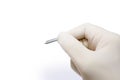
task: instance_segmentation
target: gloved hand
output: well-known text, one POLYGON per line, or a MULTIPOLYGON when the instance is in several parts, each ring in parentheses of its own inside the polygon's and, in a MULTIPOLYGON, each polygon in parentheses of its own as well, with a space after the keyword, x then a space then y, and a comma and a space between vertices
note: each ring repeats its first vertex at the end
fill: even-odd
POLYGON ((58 41, 61 46, 70 57, 71 59, 71 65, 74 70, 84 79, 82 80, 120 80, 120 36, 116 34, 103 29, 103 28, 98 27, 98 26, 87 23, 77 27, 67 32, 60 33, 58 37, 58 41))

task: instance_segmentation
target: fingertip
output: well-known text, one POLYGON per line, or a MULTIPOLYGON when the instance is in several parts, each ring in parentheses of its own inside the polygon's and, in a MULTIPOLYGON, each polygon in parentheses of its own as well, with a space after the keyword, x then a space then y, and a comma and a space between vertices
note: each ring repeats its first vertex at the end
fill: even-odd
POLYGON ((67 33, 65 32, 60 32, 58 36, 58 43, 62 43, 60 42, 64 41, 62 40, 66 38, 67 33))

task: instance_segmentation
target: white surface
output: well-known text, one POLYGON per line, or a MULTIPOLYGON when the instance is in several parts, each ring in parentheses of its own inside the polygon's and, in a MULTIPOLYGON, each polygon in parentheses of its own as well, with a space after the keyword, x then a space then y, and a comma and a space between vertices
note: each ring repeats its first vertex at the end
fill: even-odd
POLYGON ((69 65, 69 58, 57 43, 46 45, 43 43, 48 39, 49 39, 53 38, 57 36, 59 32, 68 30, 77 26, 83 23, 87 22, 91 23, 104 27, 104 28, 114 32, 119 33, 120 29, 119 30, 120 24, 120 12, 119 7, 120 9, 120 4, 119 0, 0 0, 0 80, 80 80, 80 78, 77 74, 72 71, 69 65))

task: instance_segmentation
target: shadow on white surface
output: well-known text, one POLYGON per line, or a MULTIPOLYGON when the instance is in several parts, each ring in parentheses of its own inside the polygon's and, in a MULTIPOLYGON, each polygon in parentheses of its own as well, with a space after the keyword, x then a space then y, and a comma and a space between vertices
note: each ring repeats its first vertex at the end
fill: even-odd
POLYGON ((71 70, 71 68, 63 66, 58 66, 60 67, 56 66, 55 68, 55 66, 51 68, 45 70, 44 76, 44 80, 82 80, 82 78, 74 72, 71 70))

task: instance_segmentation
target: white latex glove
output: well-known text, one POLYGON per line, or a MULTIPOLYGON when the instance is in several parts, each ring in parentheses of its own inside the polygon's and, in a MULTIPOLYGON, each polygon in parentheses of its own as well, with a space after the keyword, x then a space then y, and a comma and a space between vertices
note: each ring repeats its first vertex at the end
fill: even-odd
POLYGON ((72 67, 83 79, 84 80, 120 80, 120 36, 116 34, 105 30, 95 25, 90 24, 86 23, 88 24, 84 24, 69 31, 64 33, 60 33, 58 37, 58 41, 61 46, 66 52, 70 57, 72 61, 71 63, 72 67))

